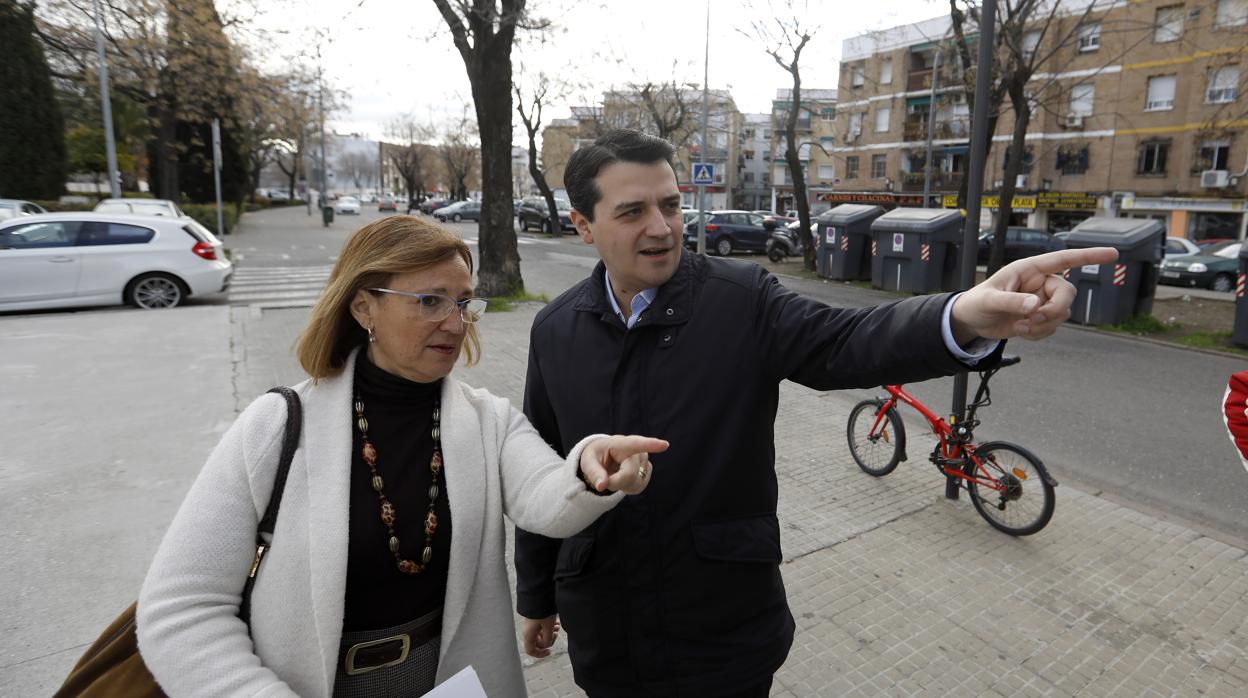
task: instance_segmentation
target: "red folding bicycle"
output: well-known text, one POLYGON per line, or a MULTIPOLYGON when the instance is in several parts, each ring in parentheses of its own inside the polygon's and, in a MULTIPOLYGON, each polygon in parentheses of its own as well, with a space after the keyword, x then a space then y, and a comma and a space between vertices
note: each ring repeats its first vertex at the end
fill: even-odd
POLYGON ((938 441, 929 458, 944 475, 956 479, 958 486, 967 491, 976 510, 992 526, 1005 533, 1016 536, 1035 534, 1046 526, 1054 513, 1056 482, 1039 459, 1027 449, 1013 443, 998 441, 975 444, 972 431, 981 424, 976 418, 977 410, 991 404, 989 382, 999 369, 1020 363, 1020 357, 1005 357, 994 368, 980 372, 980 383, 965 420, 955 424, 952 416, 947 423, 898 385, 883 385, 890 397, 861 401, 850 412, 847 435, 851 454, 857 465, 870 476, 881 477, 895 470, 900 461, 907 460, 905 428, 896 408, 899 401, 916 409, 928 422, 938 441))

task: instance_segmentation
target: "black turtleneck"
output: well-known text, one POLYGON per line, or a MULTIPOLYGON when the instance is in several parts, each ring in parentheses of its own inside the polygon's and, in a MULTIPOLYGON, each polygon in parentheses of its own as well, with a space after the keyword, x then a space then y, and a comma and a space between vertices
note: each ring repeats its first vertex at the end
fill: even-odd
MULTIPOLYGON (((348 561, 344 621, 344 631, 374 630, 403 624, 444 605, 452 530, 445 470, 456 465, 448 462, 438 477, 440 492, 435 506, 439 524, 433 539, 433 558, 428 568, 417 576, 401 573, 388 547, 388 532, 380 517, 380 502, 371 485, 371 472, 362 457, 362 437, 355 422, 352 404, 341 407, 352 412, 352 448, 348 561)), ((387 372, 370 362, 364 349, 358 352, 353 386, 363 402, 371 440, 377 452, 376 468, 384 480, 384 492, 396 509, 395 529, 400 540, 400 555, 419 562, 425 543, 423 523, 428 510, 428 489, 432 478, 429 465, 433 449, 431 429, 433 407, 440 395, 443 382, 417 383, 387 372)))

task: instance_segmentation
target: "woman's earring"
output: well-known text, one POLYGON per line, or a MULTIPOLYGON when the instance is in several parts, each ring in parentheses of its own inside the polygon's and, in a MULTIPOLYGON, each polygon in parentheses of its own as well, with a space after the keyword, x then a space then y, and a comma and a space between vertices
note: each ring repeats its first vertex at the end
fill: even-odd
POLYGON ((367 327, 368 341, 373 344, 376 340, 376 336, 373 327, 367 327))

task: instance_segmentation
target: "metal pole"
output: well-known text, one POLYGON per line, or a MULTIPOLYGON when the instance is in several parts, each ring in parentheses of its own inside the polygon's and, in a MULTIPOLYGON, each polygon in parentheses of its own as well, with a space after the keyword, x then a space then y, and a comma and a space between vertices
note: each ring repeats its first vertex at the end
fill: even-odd
POLYGON ((214 118, 211 125, 213 144, 214 181, 216 200, 217 234, 219 238, 224 236, 223 215, 220 178, 222 163, 220 124, 219 119, 214 118))
POLYGON ((318 42, 317 52, 318 64, 318 118, 320 130, 320 180, 321 196, 323 199, 323 205, 328 205, 329 200, 327 190, 327 182, 325 155, 325 136, 323 102, 322 70, 320 62, 320 47, 318 42))
MULTIPOLYGON (((986 156, 992 134, 987 132, 988 110, 988 95, 993 71, 996 0, 986 0, 982 3, 978 56, 976 66, 975 102, 971 125, 970 167, 968 172, 967 209, 961 252, 959 289, 967 290, 974 285, 976 268, 977 242, 986 156)), ((967 399, 968 373, 963 372, 955 376, 953 396, 952 413, 959 424, 964 419, 967 399)), ((958 479, 947 477, 945 496, 950 499, 958 499, 958 479)))
MULTIPOLYGON (((709 73, 709 52, 710 2, 707 0, 706 7, 706 35, 704 53, 703 119, 701 138, 701 159, 704 164, 708 161, 709 151, 708 135, 709 115, 709 89, 708 85, 709 73)), ((706 253, 705 236, 706 220, 707 216, 701 213, 708 210, 706 199, 706 185, 698 185, 698 199, 699 203, 698 230, 696 249, 697 253, 702 254, 706 253)))
POLYGON ((934 52, 934 57, 930 96, 926 141, 925 170, 924 183, 923 208, 928 208, 929 204, 931 189, 933 138, 936 115, 936 95, 939 81, 940 49, 938 44, 934 52))
POLYGON ((297 175, 302 174, 307 207, 307 215, 312 216, 312 197, 310 191, 310 184, 306 170, 306 165, 308 141, 306 131, 306 123, 301 125, 300 145, 298 153, 297 164, 297 175))
POLYGON ((110 188, 112 198, 121 198, 121 193, 111 109, 111 101, 109 91, 109 81, 100 19, 101 15, 101 9, 99 0, 95 0, 94 7, 95 40, 98 59, 98 68, 106 147, 106 154, 110 188))

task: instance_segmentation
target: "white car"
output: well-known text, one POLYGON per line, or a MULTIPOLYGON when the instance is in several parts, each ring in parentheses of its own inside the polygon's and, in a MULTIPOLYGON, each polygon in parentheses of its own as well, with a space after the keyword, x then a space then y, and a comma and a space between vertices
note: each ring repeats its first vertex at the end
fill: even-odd
POLYGON ((119 214, 130 214, 179 218, 187 216, 174 201, 162 199, 122 199, 104 199, 98 202, 93 210, 98 213, 119 214))
POLYGON ((334 206, 334 211, 338 214, 348 214, 359 215, 361 211, 361 205, 359 200, 354 197, 346 196, 338 198, 334 206))
POLYGON ((223 256, 223 244, 208 230, 191 218, 164 218, 149 216, 76 212, 28 216, 0 222, 0 311, 29 310, 78 306, 127 304, 146 309, 174 307, 192 295, 204 295, 227 290, 233 273, 233 264, 223 256))
POLYGON ((29 201, 9 199, 0 199, 0 220, 4 220, 17 217, 45 213, 47 211, 37 204, 29 201))

